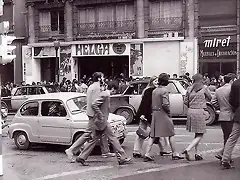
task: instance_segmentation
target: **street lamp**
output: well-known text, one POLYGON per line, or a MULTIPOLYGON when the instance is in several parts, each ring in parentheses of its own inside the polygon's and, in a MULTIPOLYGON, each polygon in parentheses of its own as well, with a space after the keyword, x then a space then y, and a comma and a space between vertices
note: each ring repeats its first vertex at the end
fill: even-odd
POLYGON ((55 62, 56 60, 55 64, 56 62, 55 73, 55 82, 58 82, 59 80, 59 65, 58 54, 58 50, 60 46, 60 43, 57 39, 55 42, 54 40, 54 45, 56 53, 56 58, 55 62))

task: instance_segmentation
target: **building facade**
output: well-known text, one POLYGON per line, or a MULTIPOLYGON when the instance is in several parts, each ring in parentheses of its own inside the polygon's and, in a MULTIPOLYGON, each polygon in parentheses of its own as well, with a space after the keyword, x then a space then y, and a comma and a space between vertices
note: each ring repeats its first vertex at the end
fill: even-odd
POLYGON ((28 43, 26 33, 27 28, 25 23, 26 21, 26 16, 25 0, 4 0, 3 13, 4 13, 2 18, 1 21, 9 21, 10 27, 9 35, 15 36, 18 38, 13 42, 16 46, 16 51, 15 49, 16 58, 14 61, 8 64, 4 65, 0 65, 0 71, 2 78, 3 83, 9 82, 13 82, 19 84, 23 80, 22 53, 22 45, 26 45, 28 43))
POLYGON ((78 79, 85 75, 89 76, 96 71, 102 71, 108 76, 119 76, 121 72, 126 76, 146 76, 157 75, 162 72, 166 72, 170 74, 183 74, 187 72, 193 74, 197 72, 198 62, 198 42, 197 40, 199 27, 196 22, 198 22, 198 15, 196 10, 198 2, 194 0, 96 0, 26 0, 27 13, 28 39, 28 44, 22 48, 23 70, 23 79, 28 82, 45 80, 54 82, 57 71, 61 81, 64 76, 71 80, 74 78, 78 79), (60 49, 54 47, 54 41, 60 41, 60 49))

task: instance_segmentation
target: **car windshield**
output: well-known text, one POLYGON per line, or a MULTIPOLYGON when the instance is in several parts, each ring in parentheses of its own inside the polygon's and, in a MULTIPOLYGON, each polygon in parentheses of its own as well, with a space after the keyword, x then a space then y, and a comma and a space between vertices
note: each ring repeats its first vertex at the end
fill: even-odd
POLYGON ((47 88, 48 93, 53 93, 60 92, 60 91, 57 87, 53 86, 45 86, 46 90, 47 88))
POLYGON ((185 90, 190 86, 187 82, 183 80, 179 80, 180 84, 184 87, 185 90))
POLYGON ((86 96, 83 96, 74 98, 68 100, 66 104, 67 104, 67 106, 72 114, 75 114, 85 111, 86 107, 85 109, 86 105, 86 96))

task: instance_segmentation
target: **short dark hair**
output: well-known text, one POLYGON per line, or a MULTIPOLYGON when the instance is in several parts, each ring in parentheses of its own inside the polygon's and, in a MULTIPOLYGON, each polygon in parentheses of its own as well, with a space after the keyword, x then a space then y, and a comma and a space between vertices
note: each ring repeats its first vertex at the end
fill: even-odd
POLYGON ((177 77, 177 74, 174 74, 172 75, 177 77))
POLYGON ((113 83, 109 83, 107 87, 108 90, 112 90, 112 87, 115 91, 116 90, 118 89, 117 85, 116 85, 113 83))
POLYGON ((161 73, 158 78, 158 84, 163 86, 167 86, 169 83, 169 75, 165 73, 161 73))
POLYGON ((190 75, 187 71, 185 74, 186 76, 190 76, 190 75))
POLYGON ((94 74, 93 72, 92 78, 93 82, 98 82, 98 79, 102 77, 103 76, 104 76, 102 72, 95 72, 94 74))
POLYGON ((232 73, 228 73, 228 74, 223 77, 225 78, 223 78, 225 83, 228 83, 232 80, 236 78, 236 75, 232 73))

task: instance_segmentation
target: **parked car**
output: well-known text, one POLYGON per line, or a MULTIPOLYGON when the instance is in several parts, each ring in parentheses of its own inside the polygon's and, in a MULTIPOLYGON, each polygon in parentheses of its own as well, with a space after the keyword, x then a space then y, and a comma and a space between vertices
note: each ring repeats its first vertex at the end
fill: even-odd
MULTIPOLYGON (((17 112, 13 119, 12 123, 9 127, 9 137, 14 139, 16 146, 20 149, 24 150, 30 148, 31 143, 42 143, 49 144, 70 145, 74 142, 84 133, 89 121, 88 117, 86 114, 86 95, 81 93, 67 92, 63 92, 59 93, 55 93, 32 97, 23 103, 17 112)), ((123 116, 112 114, 110 114, 108 120, 113 129, 113 131, 121 143, 123 143, 127 133, 126 128, 126 120, 123 116)))
MULTIPOLYGON (((111 112, 124 116, 127 120, 127 124, 129 124, 136 120, 134 118, 139 107, 141 100, 143 90, 145 89, 149 81, 148 79, 143 79, 145 80, 140 80, 131 82, 130 84, 123 94, 113 95, 111 97, 111 112)), ((186 80, 176 79, 170 79, 167 88, 169 92, 169 96, 171 113, 174 118, 185 119, 187 111, 187 107, 183 104, 185 93, 186 95, 186 89, 190 84, 184 81, 186 80)), ((207 108, 205 112, 206 116, 206 124, 209 125, 213 124, 216 118, 216 114, 214 109, 210 102, 208 103, 207 104, 207 108)))
POLYGON ((16 112, 22 104, 24 101, 33 96, 41 94, 45 94, 59 92, 61 91, 53 85, 35 85, 33 86, 25 86, 17 87, 12 90, 12 95, 8 97, 1 97, 2 105, 3 106, 8 110, 16 112))

